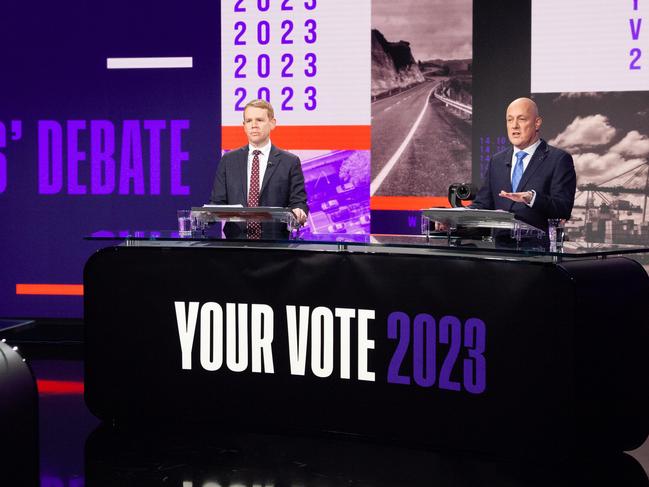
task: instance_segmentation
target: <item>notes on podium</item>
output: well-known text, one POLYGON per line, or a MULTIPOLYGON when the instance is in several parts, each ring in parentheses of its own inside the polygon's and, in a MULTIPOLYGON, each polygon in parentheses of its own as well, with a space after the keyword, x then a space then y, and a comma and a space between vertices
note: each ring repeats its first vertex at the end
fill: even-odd
POLYGON ((422 219, 427 235, 434 230, 434 222, 438 222, 444 225, 449 232, 461 226, 469 228, 511 229, 519 238, 521 233, 534 234, 541 237, 545 232, 535 227, 515 218, 514 214, 510 212, 502 210, 490 210, 459 207, 457 208, 432 208, 422 210, 422 219))
POLYGON ((192 217, 203 223, 207 223, 219 221, 234 222, 245 222, 249 221, 268 222, 277 222, 286 223, 292 229, 296 229, 300 226, 291 209, 286 207, 245 207, 241 205, 217 205, 207 204, 200 207, 192 207, 191 211, 192 217))

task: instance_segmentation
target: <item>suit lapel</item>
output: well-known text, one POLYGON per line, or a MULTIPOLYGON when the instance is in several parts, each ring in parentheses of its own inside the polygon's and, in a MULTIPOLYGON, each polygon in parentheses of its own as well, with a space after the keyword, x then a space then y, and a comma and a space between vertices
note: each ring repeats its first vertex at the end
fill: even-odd
POLYGON ((502 162, 499 167, 500 171, 501 184, 500 188, 507 192, 512 192, 511 175, 511 159, 512 161, 513 148, 509 148, 505 155, 505 158, 502 162))
POLYGON ((523 191, 531 177, 538 169, 541 165, 547 154, 549 150, 545 141, 541 141, 540 145, 538 146, 522 176, 521 180, 519 184, 519 191, 523 191))
MULTIPOLYGON (((510 147, 505 154, 503 160, 498 165, 498 178, 497 182, 500 183, 494 189, 498 191, 503 190, 507 192, 512 192, 511 175, 511 162, 513 155, 513 148, 510 147)), ((512 209, 513 204, 512 200, 505 203, 507 212, 512 209)), ((494 198, 502 199, 503 198, 494 193, 494 198)))
POLYGON ((237 158, 237 162, 235 166, 237 172, 236 177, 242 183, 241 192, 243 196, 243 202, 244 206, 247 206, 247 201, 248 197, 247 192, 247 187, 248 179, 247 172, 248 146, 248 144, 238 150, 237 158))
POLYGON ((263 180, 260 190, 260 198, 263 193, 265 189, 268 185, 270 179, 281 161, 280 151, 274 146, 272 144, 269 156, 268 161, 263 180))

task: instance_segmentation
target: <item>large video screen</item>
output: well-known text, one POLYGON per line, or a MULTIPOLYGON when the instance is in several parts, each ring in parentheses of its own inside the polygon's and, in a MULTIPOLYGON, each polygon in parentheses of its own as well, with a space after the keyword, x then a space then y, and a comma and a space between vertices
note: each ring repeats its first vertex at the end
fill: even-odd
POLYGON ((473 66, 473 0, 448 2, 437 0, 408 0, 404 1, 374 0, 372 6, 372 158, 371 207, 376 210, 416 210, 445 203, 449 183, 471 182, 472 160, 473 66))
POLYGON ((550 144, 568 151, 574 158, 578 184, 572 217, 567 224, 571 240, 588 244, 605 243, 616 244, 649 244, 649 221, 647 215, 647 199, 649 192, 649 68, 647 57, 649 36, 644 33, 643 22, 648 6, 639 1, 617 2, 598 0, 562 2, 557 0, 532 0, 531 69, 531 90, 536 101, 550 113, 545 117, 543 130, 550 144))
POLYGON ((305 238, 314 233, 370 233, 369 190, 371 133, 370 128, 370 55, 369 51, 371 7, 370 0, 343 2, 308 0, 243 0, 221 3, 222 97, 221 113, 222 125, 222 149, 227 150, 235 149, 247 143, 242 127, 243 107, 252 99, 264 99, 273 105, 278 126, 271 134, 272 143, 301 157, 310 212, 303 234, 305 238))
POLYGON ((2 213, 0 249, 0 317, 81 317, 83 312, 83 267, 94 250, 117 242, 92 242, 83 239, 90 235, 125 235, 137 232, 177 229, 176 210, 204 203, 209 196, 211 181, 219 159, 220 135, 220 10, 217 2, 197 1, 190 7, 174 2, 112 0, 93 2, 74 0, 64 3, 33 0, 3 3, 0 58, 3 67, 0 82, 0 206, 2 213))
POLYGON ((532 4, 531 55, 531 91, 535 93, 560 92, 645 91, 649 88, 649 67, 647 63, 648 35, 643 32, 643 13, 648 7, 638 0, 621 1, 599 0, 579 0, 573 1, 551 0, 534 0, 532 4))

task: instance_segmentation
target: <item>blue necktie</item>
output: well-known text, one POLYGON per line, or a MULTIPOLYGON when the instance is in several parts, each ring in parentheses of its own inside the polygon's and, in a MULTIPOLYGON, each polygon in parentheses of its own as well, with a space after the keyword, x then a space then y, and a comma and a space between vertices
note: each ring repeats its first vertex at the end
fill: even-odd
POLYGON ((520 151, 515 154, 517 160, 513 171, 512 178, 512 192, 517 192, 518 186, 522 177, 524 169, 523 168, 523 159, 528 155, 525 151, 520 151))

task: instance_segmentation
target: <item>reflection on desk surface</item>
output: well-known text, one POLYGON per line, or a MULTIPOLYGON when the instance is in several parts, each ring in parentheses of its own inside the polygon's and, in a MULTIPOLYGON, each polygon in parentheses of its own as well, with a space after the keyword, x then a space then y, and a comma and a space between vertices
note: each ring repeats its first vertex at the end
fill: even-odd
POLYGON ((506 233, 496 237, 486 236, 475 238, 448 236, 441 231, 428 236, 424 235, 352 234, 347 233, 337 234, 333 233, 301 235, 288 239, 264 240, 227 239, 219 232, 196 233, 188 237, 179 237, 177 231, 162 231, 100 231, 85 238, 89 240, 98 240, 115 241, 134 246, 222 246, 269 247, 307 250, 370 252, 439 253, 448 252, 471 255, 486 254, 491 255, 498 254, 523 257, 591 258, 630 254, 641 261, 649 256, 649 245, 598 243, 568 241, 563 243, 563 248, 551 252, 548 243, 544 238, 528 237, 517 241, 509 237, 506 233))

